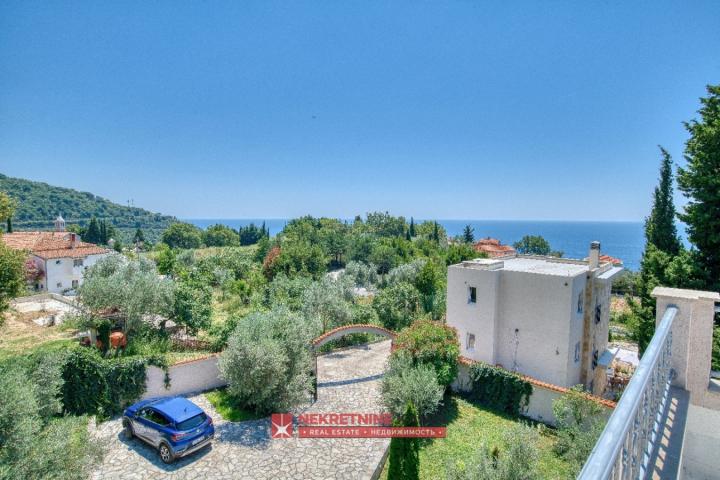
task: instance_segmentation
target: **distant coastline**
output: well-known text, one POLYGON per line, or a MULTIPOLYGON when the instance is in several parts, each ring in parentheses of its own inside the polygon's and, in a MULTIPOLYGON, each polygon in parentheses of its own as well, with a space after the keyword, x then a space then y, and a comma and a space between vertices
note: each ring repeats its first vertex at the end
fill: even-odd
MULTIPOLYGON (((445 220, 436 220, 445 228, 450 236, 460 235, 465 225, 470 224, 474 229, 475 238, 491 237, 500 239, 504 244, 511 244, 527 234, 541 235, 547 239, 554 249, 563 251, 566 258, 586 258, 591 240, 599 240, 603 252, 623 260, 626 268, 635 271, 639 269, 644 243, 643 223, 627 221, 611 222, 576 221, 485 220, 445 220)), ((201 228, 220 223, 235 228, 253 223, 260 226, 264 221, 272 236, 278 234, 290 219, 182 219, 201 228)), ((352 218, 344 220, 352 222, 352 218)), ((422 218, 415 221, 421 222, 422 218)))

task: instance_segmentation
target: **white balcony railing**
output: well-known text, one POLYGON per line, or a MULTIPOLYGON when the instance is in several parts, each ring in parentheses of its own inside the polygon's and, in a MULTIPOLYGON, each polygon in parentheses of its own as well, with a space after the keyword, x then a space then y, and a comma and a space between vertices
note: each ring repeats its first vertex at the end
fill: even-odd
POLYGON ((670 367, 672 337, 671 328, 678 310, 676 306, 668 306, 656 331, 628 385, 578 477, 581 480, 630 479, 644 479, 654 444, 662 438, 657 433, 673 373, 670 367))

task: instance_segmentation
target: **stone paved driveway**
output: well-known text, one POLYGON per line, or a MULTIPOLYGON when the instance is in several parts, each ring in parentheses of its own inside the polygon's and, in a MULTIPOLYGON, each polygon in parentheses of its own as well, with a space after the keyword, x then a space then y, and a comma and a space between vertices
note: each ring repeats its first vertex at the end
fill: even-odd
MULTIPOLYGON (((269 439, 269 419, 236 423, 223 421, 203 395, 189 397, 211 415, 216 427, 216 436, 213 444, 169 466, 160 461, 155 451, 137 439, 127 440, 123 437, 120 418, 101 424, 97 433, 103 440, 109 442, 108 452, 103 462, 93 474, 93 479, 228 479, 368 479, 372 477, 389 444, 389 439, 269 439)), ((306 412, 379 412, 379 383, 390 349, 390 341, 357 347, 322 356, 318 358, 319 380, 318 401, 307 408, 306 412)))

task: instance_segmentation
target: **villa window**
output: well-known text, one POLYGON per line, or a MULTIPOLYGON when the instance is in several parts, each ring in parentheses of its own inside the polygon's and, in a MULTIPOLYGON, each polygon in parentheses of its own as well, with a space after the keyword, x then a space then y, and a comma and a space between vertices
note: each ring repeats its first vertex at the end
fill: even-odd
POLYGON ((579 314, 583 313, 584 299, 584 292, 580 292, 578 295, 577 302, 577 313, 579 314))
POLYGON ((577 363, 580 361, 580 342, 577 342, 575 346, 574 357, 574 362, 577 363))
POLYGON ((475 335, 470 333, 467 334, 466 346, 466 350, 474 350, 475 346, 475 335))
POLYGON ((62 288, 62 282, 58 282, 56 285, 57 288, 62 288))
POLYGON ((469 287, 468 290, 468 303, 474 304, 477 303, 477 291, 476 287, 469 287))
POLYGON ((595 349, 593 353, 592 369, 594 369, 597 367, 599 358, 599 353, 597 349, 595 349))
POLYGON ((83 259, 81 258, 79 259, 74 259, 73 264, 74 267, 79 267, 83 266, 83 259))
POLYGON ((63 262, 60 260, 56 260, 55 264, 58 265, 59 265, 63 262))
POLYGON ((601 322, 602 312, 602 308, 600 304, 597 304, 595 310, 595 324, 599 324, 601 322))

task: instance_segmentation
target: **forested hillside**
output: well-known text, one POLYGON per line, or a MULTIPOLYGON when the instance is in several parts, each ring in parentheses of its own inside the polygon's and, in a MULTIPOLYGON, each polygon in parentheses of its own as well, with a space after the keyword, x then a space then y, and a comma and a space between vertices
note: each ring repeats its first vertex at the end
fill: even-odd
POLYGON ((13 218, 13 226, 15 230, 41 229, 49 229, 53 227, 53 221, 59 213, 63 216, 68 226, 74 224, 86 226, 93 216, 99 219, 104 219, 113 224, 126 240, 131 238, 137 228, 141 228, 149 239, 157 238, 162 231, 176 218, 148 211, 141 208, 122 206, 88 192, 81 192, 73 189, 53 186, 45 183, 10 177, 0 174, 0 190, 17 200, 17 208, 13 218))

